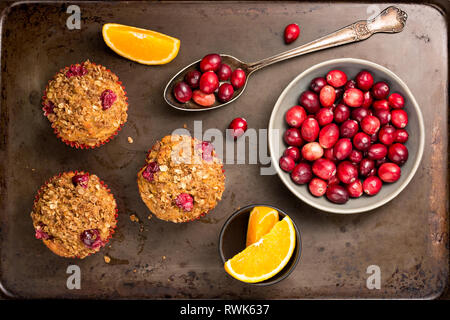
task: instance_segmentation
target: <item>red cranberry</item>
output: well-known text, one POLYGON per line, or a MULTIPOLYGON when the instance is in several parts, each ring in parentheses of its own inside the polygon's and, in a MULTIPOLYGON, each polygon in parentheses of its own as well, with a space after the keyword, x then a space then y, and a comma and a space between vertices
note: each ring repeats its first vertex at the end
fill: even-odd
POLYGON ((324 156, 325 158, 334 162, 334 161, 338 161, 337 160, 334 155, 334 148, 329 148, 324 150, 324 156))
POLYGON ((401 169, 397 164, 391 163, 384 163, 379 167, 378 171, 378 175, 383 182, 391 183, 395 182, 400 178, 401 174, 401 169))
POLYGON ((388 158, 393 162, 398 165, 402 165, 407 161, 408 157, 408 151, 407 147, 400 143, 395 143, 389 147, 388 152, 388 158))
POLYGON ((320 126, 322 127, 332 122, 334 118, 333 110, 330 108, 322 108, 317 112, 316 117, 316 118, 320 126))
POLYGON ((296 24, 290 24, 286 26, 284 32, 284 39, 286 44, 289 44, 295 41, 298 37, 300 33, 300 29, 298 25, 296 24))
POLYGON ((387 158, 385 157, 381 159, 375 161, 375 165, 377 168, 381 166, 383 164, 387 162, 387 158))
POLYGON ((310 90, 318 94, 319 94, 322 88, 326 85, 327 85, 326 79, 323 77, 317 77, 312 80, 310 84, 310 90))
POLYGON ((306 110, 302 107, 297 105, 292 107, 286 112, 285 119, 289 126, 298 128, 299 127, 300 127, 307 117, 306 110))
POLYGON ((279 163, 281 169, 287 172, 291 172, 294 169, 295 165, 295 161, 290 157, 284 156, 280 158, 279 163))
POLYGON ((301 135, 304 140, 310 142, 314 141, 318 138, 320 128, 318 123, 316 119, 312 118, 308 118, 302 123, 301 128, 301 135))
POLYGON ((324 152, 322 147, 316 142, 310 142, 306 144, 305 144, 302 149, 302 158, 308 161, 314 161, 322 157, 324 152))
POLYGON ((362 177, 366 177, 374 175, 376 173, 375 162, 372 160, 367 158, 363 158, 365 159, 362 159, 359 165, 359 173, 362 177))
POLYGON ((214 93, 208 94, 207 94, 199 90, 195 90, 193 93, 192 98, 196 104, 206 107, 212 106, 215 103, 216 99, 214 93))
POLYGON ((334 146, 334 156, 335 156, 337 160, 343 160, 347 158, 350 154, 352 150, 352 144, 349 138, 344 138, 339 140, 338 140, 334 146))
POLYGON ((217 73, 218 77, 220 81, 226 81, 231 78, 232 71, 231 67, 229 65, 222 63, 216 73, 217 73))
POLYGON ((358 175, 358 171, 357 167, 350 162, 348 161, 341 161, 337 167, 337 176, 339 180, 345 184, 347 184, 351 183, 357 179, 358 175))
POLYGON ((353 198, 357 198, 363 195, 363 185, 361 181, 362 180, 357 179, 356 180, 346 186, 350 197, 353 198))
POLYGON ((243 135, 247 129, 247 121, 243 118, 236 118, 232 120, 229 126, 229 129, 231 129, 231 135, 236 139, 243 135))
POLYGON ((89 178, 89 174, 87 173, 83 174, 75 175, 72 177, 72 183, 76 186, 78 185, 86 189, 88 186, 89 178))
POLYGON ((381 100, 378 100, 373 103, 372 107, 375 112, 383 110, 388 111, 390 110, 389 104, 387 100, 385 99, 381 100))
POLYGON ((348 158, 352 163, 356 164, 360 163, 363 158, 363 154, 362 152, 355 149, 353 149, 348 158))
POLYGON ((343 138, 351 138, 358 132, 359 128, 358 122, 354 120, 346 120, 345 122, 341 124, 340 129, 340 137, 343 138))
POLYGON ((336 101, 337 101, 342 98, 343 94, 345 90, 344 87, 339 87, 341 88, 335 88, 336 97, 336 101))
POLYGON ((393 126, 387 125, 380 129, 378 136, 380 142, 388 146, 394 143, 396 135, 396 130, 393 126))
POLYGON ((246 76, 244 71, 242 69, 238 68, 239 69, 234 70, 231 75, 231 79, 230 81, 234 88, 237 89, 238 89, 244 86, 246 80, 246 76))
POLYGON ((377 194, 381 189, 382 185, 382 181, 376 176, 371 176, 367 178, 366 178, 363 183, 363 189, 366 194, 372 196, 377 194))
POLYGON ((175 204, 181 209, 188 212, 192 211, 194 203, 194 199, 193 198, 190 194, 186 193, 182 193, 178 195, 175 200, 175 204))
POLYGON ((201 148, 202 158, 204 160, 209 162, 213 160, 213 155, 214 147, 211 143, 206 141, 202 141, 201 144, 197 145, 196 144, 196 148, 201 148))
POLYGON ((343 204, 347 202, 349 198, 349 194, 346 188, 340 185, 336 184, 333 184, 328 186, 326 194, 327 198, 327 199, 334 203, 339 204, 343 204))
POLYGON ((56 107, 52 101, 47 101, 49 102, 45 103, 44 108, 43 106, 44 116, 48 116, 50 114, 54 113, 54 108, 56 107))
POLYGON ((347 77, 345 73, 339 70, 332 70, 327 73, 326 79, 328 83, 329 84, 336 88, 341 87, 345 85, 347 81, 347 77))
POLYGON ((360 72, 359 72, 356 77, 355 79, 358 87, 359 88, 364 91, 368 91, 372 86, 374 82, 374 79, 370 72, 364 70, 360 72))
POLYGON ((84 230, 80 235, 80 239, 86 247, 90 248, 91 249, 97 249, 102 246, 103 243, 100 236, 100 233, 98 229, 90 229, 88 230, 84 230))
POLYGON ((353 140, 353 144, 355 147, 357 149, 361 151, 367 151, 369 148, 371 144, 371 138, 367 134, 362 132, 358 132, 354 137, 353 140))
POLYGON ((390 89, 387 83, 382 81, 378 82, 373 85, 372 91, 374 98, 378 100, 385 99, 389 94, 390 89))
POLYGON ((300 158, 300 151, 297 147, 291 146, 290 146, 284 151, 283 156, 284 156, 292 158, 296 163, 300 158))
POLYGON ((188 72, 187 72, 184 78, 185 83, 186 83, 193 89, 195 89, 199 87, 199 85, 201 74, 202 73, 197 70, 192 70, 188 72))
POLYGON ((102 108, 104 110, 106 110, 110 108, 116 100, 117 98, 116 94, 111 90, 108 89, 103 91, 100 97, 102 108))
POLYGON ((391 114, 389 111, 385 110, 380 110, 375 112, 375 116, 380 120, 380 125, 383 126, 387 124, 391 121, 391 114))
POLYGON ((398 128, 404 128, 407 126, 408 122, 408 116, 406 112, 404 110, 400 109, 394 109, 396 110, 392 110, 391 115, 392 119, 391 120, 393 125, 398 128))
POLYGON ((299 104, 304 107, 307 112, 311 114, 314 113, 318 112, 320 110, 320 106, 319 97, 313 92, 308 90, 303 92, 300 96, 299 100, 299 104))
POLYGON ((283 137, 284 137, 284 141, 289 145, 298 147, 303 145, 304 142, 301 136, 300 130, 296 128, 290 128, 286 130, 283 137))
POLYGON ((230 101, 233 96, 234 92, 234 89, 232 85, 228 83, 222 83, 224 84, 220 85, 217 96, 218 96, 218 99, 222 102, 226 102, 230 101))
POLYGON ((388 99, 389 103, 390 106, 395 109, 400 109, 404 107, 404 100, 403 96, 398 93, 392 93, 389 97, 388 99))
POLYGON ((334 111, 334 118, 335 122, 340 123, 341 123, 349 119, 350 115, 350 108, 343 104, 338 104, 340 105, 337 105, 334 111))
POLYGON ((291 179, 297 184, 304 184, 309 183, 313 176, 312 170, 310 165, 308 163, 304 162, 300 162, 300 163, 296 165, 291 173, 291 179))
POLYGON ((368 151, 367 155, 369 159, 376 160, 380 160, 386 157, 388 151, 386 146, 382 144, 378 143, 379 144, 375 144, 371 145, 368 151))
POLYGON ((322 180, 318 178, 313 178, 310 182, 308 187, 312 195, 319 197, 323 196, 326 193, 327 189, 327 182, 322 180))
POLYGON ((371 92, 372 91, 365 91, 363 95, 363 102, 361 106, 365 108, 369 108, 372 104, 373 100, 373 96, 371 92))
POLYGON ((404 143, 406 143, 408 140, 409 136, 408 132, 404 129, 397 129, 395 132, 394 137, 395 135, 395 142, 404 143))
POLYGON ((181 103, 185 103, 192 99, 192 91, 188 84, 184 82, 180 82, 175 85, 173 89, 173 93, 176 99, 181 103))
POLYGON ((46 226, 45 224, 41 223, 40 222, 38 226, 36 226, 35 233, 35 238, 38 239, 49 240, 47 239, 53 238, 50 235, 42 230, 44 226, 46 226))
POLYGON ((153 161, 148 164, 145 169, 142 173, 143 178, 150 182, 152 182, 154 179, 154 174, 160 170, 157 162, 153 161))
POLYGON ((332 176, 328 181, 328 185, 330 186, 333 185, 340 184, 340 180, 338 179, 336 175, 332 176))
POLYGON ((199 86, 200 90, 206 94, 210 94, 214 92, 219 86, 219 81, 217 75, 212 71, 208 71, 204 73, 203 73, 200 79, 199 86))
POLYGON ((335 101, 336 93, 335 95, 335 90, 332 86, 328 85, 326 85, 321 89, 319 97, 320 102, 323 107, 331 107, 335 101))
POLYGON ((339 129, 337 125, 333 123, 330 123, 321 129, 319 135, 319 142, 322 147, 327 149, 333 147, 338 140, 339 138, 339 129))
POLYGON ((362 104, 364 100, 363 93, 361 90, 355 88, 351 88, 347 90, 346 90, 343 95, 343 99, 345 104, 351 107, 360 107, 362 104))
POLYGON ((78 64, 76 65, 71 65, 66 73, 66 77, 69 78, 73 76, 85 76, 83 75, 87 74, 87 69, 85 68, 83 64, 79 65, 78 64))
POLYGON ((356 88, 356 82, 353 80, 348 80, 344 87, 345 90, 356 88))
POLYGON ((315 160, 312 166, 312 170, 315 175, 320 178, 324 180, 329 180, 332 176, 336 174, 336 166, 334 162, 330 160, 323 158, 322 158, 315 160))
MULTIPOLYGON (((200 70, 204 73, 210 71, 217 71, 219 68, 221 64, 221 59, 220 55, 216 54, 207 54, 200 62, 200 70)), ((210 93, 212 92, 208 92, 206 93, 210 93)))
POLYGON ((376 117, 371 115, 367 115, 369 116, 364 117, 361 122, 361 128, 363 131, 369 135, 373 135, 377 133, 380 127, 380 120, 376 117))
POLYGON ((361 122, 363 118, 371 114, 371 113, 368 109, 363 107, 358 107, 360 108, 353 109, 351 113, 351 117, 352 119, 358 121, 356 122, 361 122))

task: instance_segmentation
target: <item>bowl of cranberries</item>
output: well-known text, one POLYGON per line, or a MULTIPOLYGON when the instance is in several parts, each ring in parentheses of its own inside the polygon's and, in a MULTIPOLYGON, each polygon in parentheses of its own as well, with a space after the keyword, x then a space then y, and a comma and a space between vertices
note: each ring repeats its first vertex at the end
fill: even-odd
POLYGON ((311 67, 292 80, 279 97, 272 112, 269 124, 269 146, 271 157, 277 172, 284 184, 299 198, 310 205, 324 211, 345 214, 365 212, 381 206, 393 199, 408 185, 418 168, 423 154, 425 133, 423 119, 420 109, 410 90, 400 78, 387 68, 366 60, 346 58, 327 61, 311 67))

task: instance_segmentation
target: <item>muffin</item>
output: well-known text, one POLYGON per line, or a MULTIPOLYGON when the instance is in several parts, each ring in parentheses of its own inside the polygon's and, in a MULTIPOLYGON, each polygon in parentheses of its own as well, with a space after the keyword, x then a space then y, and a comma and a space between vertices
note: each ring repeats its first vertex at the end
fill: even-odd
POLYGON ((42 240, 49 249, 59 256, 71 258, 83 258, 96 252, 107 243, 114 231, 117 215, 116 201, 107 186, 95 175, 84 172, 66 172, 52 178, 41 187, 36 196, 31 216, 35 230, 35 237, 42 240))
POLYGON ((78 148, 95 148, 107 142, 116 135, 127 120, 127 112, 128 106, 126 93, 117 76, 104 67, 91 62, 88 60, 80 64, 73 65, 60 70, 48 84, 43 97, 43 110, 57 136, 68 145, 78 148))
POLYGON ((142 199, 152 213, 160 219, 177 223, 191 221, 204 215, 214 208, 221 199, 225 186, 225 178, 221 161, 217 157, 212 144, 183 135, 172 135, 165 137, 154 145, 147 155, 146 164, 139 172, 137 180, 140 194, 142 199))

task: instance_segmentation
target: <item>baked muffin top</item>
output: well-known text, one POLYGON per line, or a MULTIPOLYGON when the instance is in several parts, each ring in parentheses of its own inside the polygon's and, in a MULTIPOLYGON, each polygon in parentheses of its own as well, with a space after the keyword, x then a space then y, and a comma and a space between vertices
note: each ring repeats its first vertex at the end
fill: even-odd
POLYGON ((35 201, 31 215, 36 233, 36 238, 41 239, 55 253, 64 257, 74 257, 83 258, 98 251, 101 247, 105 245, 116 225, 116 202, 113 196, 97 176, 83 172, 67 172, 52 178, 40 189, 35 201))
POLYGON ((73 65, 58 72, 48 84, 43 98, 44 114, 48 118, 57 134, 64 140, 74 146, 84 146, 93 147, 98 146, 114 136, 127 119, 127 100, 125 92, 117 76, 103 66, 92 63, 88 60, 80 64, 73 65))
POLYGON ((154 145, 147 155, 146 164, 138 173, 138 185, 142 199, 149 209, 160 219, 173 222, 184 222, 193 220, 207 213, 214 208, 222 196, 225 186, 225 178, 221 161, 217 157, 212 144, 200 141, 189 136, 179 135, 172 135, 165 137, 154 145))

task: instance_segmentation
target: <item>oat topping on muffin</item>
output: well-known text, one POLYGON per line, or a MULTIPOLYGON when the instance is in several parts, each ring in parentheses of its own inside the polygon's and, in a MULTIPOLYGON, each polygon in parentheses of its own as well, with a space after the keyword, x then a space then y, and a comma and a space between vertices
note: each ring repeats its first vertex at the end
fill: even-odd
POLYGON ((147 156, 145 165, 138 173, 138 184, 141 197, 149 209, 160 219, 175 222, 185 222, 193 220, 207 213, 214 208, 221 199, 225 186, 225 178, 221 161, 217 157, 212 144, 195 139, 188 136, 173 135, 165 137, 154 145, 147 156))
POLYGON ((48 83, 43 100, 43 108, 44 114, 52 124, 56 134, 71 145, 78 147, 82 146, 93 147, 99 146, 113 137, 127 120, 127 99, 126 94, 117 76, 103 66, 94 64, 88 60, 80 64, 73 65, 62 70, 48 83))
POLYGON ((52 178, 40 189, 35 201, 31 215, 36 233, 36 239, 42 239, 49 249, 58 255, 65 257, 72 257, 83 258, 96 252, 107 243, 116 225, 117 212, 115 199, 100 179, 95 175, 82 172, 67 172, 52 178))

